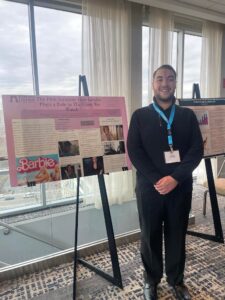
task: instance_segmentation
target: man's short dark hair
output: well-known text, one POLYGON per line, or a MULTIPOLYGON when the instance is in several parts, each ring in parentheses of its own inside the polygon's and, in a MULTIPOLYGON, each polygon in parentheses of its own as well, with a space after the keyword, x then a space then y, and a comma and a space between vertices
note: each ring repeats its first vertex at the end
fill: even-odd
POLYGON ((158 70, 165 69, 172 71, 174 75, 174 76, 176 80, 176 72, 172 66, 168 64, 164 64, 162 65, 155 70, 153 74, 153 79, 154 79, 156 74, 158 70))

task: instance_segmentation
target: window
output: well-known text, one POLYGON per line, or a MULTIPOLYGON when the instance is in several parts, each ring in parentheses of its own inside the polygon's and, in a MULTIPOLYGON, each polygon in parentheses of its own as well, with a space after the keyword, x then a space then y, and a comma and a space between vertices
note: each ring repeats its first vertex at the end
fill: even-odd
MULTIPOLYGON (((148 70, 149 54, 149 32, 150 28, 146 26, 143 26, 142 29, 142 106, 145 106, 149 104, 148 93, 148 88, 151 88, 151 78, 149 78, 148 70)), ((176 64, 177 66, 177 40, 178 36, 177 32, 174 32, 173 35, 172 64, 175 70, 177 69, 176 64)))
MULTIPOLYGON (((0 1, 0 47, 1 51, 0 60, 0 85, 1 95, 4 94, 33 94, 32 72, 30 48, 29 37, 28 14, 27 5, 26 5, 4 1, 0 1)), ((6 151, 5 134, 2 109, 2 100, 0 99, 1 104, 0 109, 0 157, 6 157, 6 151)), ((7 167, 7 163, 0 162, 0 167, 7 167)))
POLYGON ((81 15, 63 11, 56 10, 40 7, 35 7, 35 23, 37 47, 38 68, 39 74, 39 84, 40 94, 44 95, 48 94, 55 95, 78 95, 78 77, 81 72, 81 35, 82 17, 81 15))
MULTIPOLYGON (((1 51, 0 62, 0 86, 1 94, 33 94, 32 70, 29 37, 29 25, 27 5, 4 1, 0 1, 0 47, 1 51)), ((0 158, 0 199, 1 213, 4 212, 14 211, 16 209, 20 209, 26 206, 27 208, 33 205, 40 205, 40 192, 39 187, 33 187, 29 189, 25 187, 11 188, 9 181, 8 167, 5 134, 4 121, 2 107, 2 100, 1 98, 0 123, 0 158)))
MULTIPOLYGON (((81 72, 81 43, 82 15, 77 12, 82 9, 75 4, 60 7, 60 2, 57 3, 58 7, 49 8, 44 2, 45 7, 38 6, 34 6, 34 27, 29 28, 29 22, 28 5, 11 1, 0 1, 0 47, 1 51, 0 62, 0 84, 1 94, 35 94, 33 80, 37 81, 40 94, 57 95, 78 95, 78 76, 81 72), (32 71, 35 67, 31 59, 31 44, 30 31, 33 39, 36 35, 37 71, 37 78, 33 78, 32 71)), ((74 200, 76 191, 76 183, 71 180, 32 187, 21 187, 11 188, 9 182, 9 178, 4 124, 3 117, 2 105, 0 106, 0 195, 1 215, 14 213, 18 211, 25 211, 40 208, 50 204, 63 203, 74 200)))
MULTIPOLYGON (((188 98, 192 97, 192 89, 193 83, 200 83, 201 54, 202 40, 200 33, 200 27, 198 22, 196 26, 196 33, 194 27, 190 32, 190 24, 185 20, 186 24, 180 24, 181 20, 179 18, 179 22, 178 26, 175 26, 175 30, 173 36, 172 64, 172 65, 177 72, 177 89, 176 93, 178 98, 188 98)), ((148 77, 148 66, 149 44, 149 27, 143 26, 142 31, 142 38, 143 36, 142 45, 142 105, 144 106, 149 103, 148 94, 148 88, 151 88, 151 84, 148 83, 151 82, 151 78, 148 77)))
POLYGON ((188 98, 192 97, 192 91, 193 83, 199 83, 200 81, 201 56, 201 48, 202 40, 201 36, 188 34, 184 34, 184 64, 183 71, 184 69, 183 84, 183 98, 188 98))
MULTIPOLYGON (((40 94, 45 95, 78 95, 78 77, 81 72, 81 43, 82 17, 80 14, 76 14, 69 12, 40 7, 35 7, 35 23, 37 47, 38 70, 39 78, 39 86, 40 94)), ((76 195, 76 182, 72 180, 58 182, 46 184, 46 203, 49 204, 75 199, 76 195)))
POLYGON ((143 106, 147 105, 148 101, 148 87, 149 87, 148 83, 149 79, 148 70, 148 64, 149 46, 149 27, 145 26, 143 26, 142 29, 142 102, 143 106))

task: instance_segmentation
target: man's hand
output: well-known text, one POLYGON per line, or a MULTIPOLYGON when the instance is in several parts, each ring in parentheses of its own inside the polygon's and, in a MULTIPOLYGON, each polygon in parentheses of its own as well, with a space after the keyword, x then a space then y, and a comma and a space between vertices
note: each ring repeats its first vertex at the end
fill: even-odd
POLYGON ((155 188, 160 194, 165 195, 172 191, 178 184, 178 182, 171 176, 166 176, 162 178, 154 185, 155 188))

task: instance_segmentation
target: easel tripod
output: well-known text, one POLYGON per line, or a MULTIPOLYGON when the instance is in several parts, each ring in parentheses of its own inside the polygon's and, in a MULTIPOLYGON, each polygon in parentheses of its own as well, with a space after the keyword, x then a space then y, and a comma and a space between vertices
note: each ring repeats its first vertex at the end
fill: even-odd
MULTIPOLYGON (((75 300, 76 296, 77 286, 76 287, 77 279, 77 262, 79 262, 86 267, 93 271, 118 287, 123 288, 122 280, 119 263, 116 245, 111 216, 109 206, 106 188, 105 183, 104 176, 103 174, 98 176, 98 180, 102 203, 103 211, 105 222, 108 241, 110 255, 112 264, 113 276, 105 272, 86 261, 84 259, 78 258, 77 242, 78 238, 79 211, 79 197, 80 181, 80 177, 77 178, 76 206, 75 223, 75 232, 74 253, 74 270, 73 293, 73 299, 75 300)), ((86 77, 79 75, 79 96, 81 96, 81 85, 83 86, 83 90, 84 96, 89 96, 88 88, 87 86, 86 77)))
MULTIPOLYGON (((205 164, 207 177, 209 193, 210 197, 212 212, 213 219, 214 225, 215 235, 211 235, 199 232, 193 231, 188 231, 187 233, 191 235, 199 237, 205 239, 210 240, 221 243, 224 243, 223 232, 221 222, 216 191, 215 186, 213 175, 211 162, 211 158, 206 156, 205 160, 205 164)), ((193 93, 192 98, 201 99, 199 85, 194 83, 193 88, 193 93)))

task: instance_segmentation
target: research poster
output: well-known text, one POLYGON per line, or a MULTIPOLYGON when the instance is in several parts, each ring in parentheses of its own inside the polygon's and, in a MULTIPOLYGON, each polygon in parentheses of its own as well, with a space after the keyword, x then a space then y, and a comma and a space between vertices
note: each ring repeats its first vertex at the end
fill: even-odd
POLYGON ((88 176, 127 170, 132 168, 126 150, 126 142, 128 129, 125 105, 125 101, 123 97, 93 97, 53 96, 22 96, 8 95, 2 97, 5 123, 10 176, 10 181, 12 186, 28 185, 29 186, 41 183, 75 178, 83 176, 88 176))
POLYGON ((197 117, 201 131, 203 139, 204 145, 204 156, 206 157, 211 156, 215 156, 220 155, 225 153, 225 99, 217 98, 209 98, 203 99, 179 99, 179 105, 184 106, 191 108, 195 113, 197 117))

